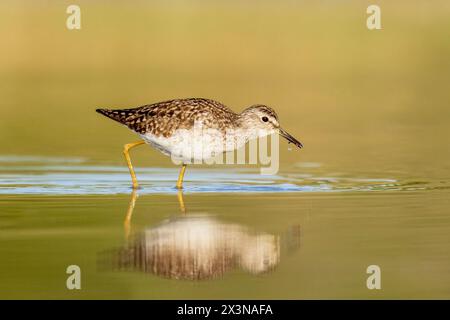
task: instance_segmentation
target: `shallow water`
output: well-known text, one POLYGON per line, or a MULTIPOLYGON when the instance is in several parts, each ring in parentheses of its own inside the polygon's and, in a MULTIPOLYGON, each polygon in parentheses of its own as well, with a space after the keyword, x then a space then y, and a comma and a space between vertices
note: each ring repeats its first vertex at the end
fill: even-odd
POLYGON ((447 0, 382 2, 382 30, 369 31, 365 23, 367 6, 357 1, 261 1, 257 3, 186 1, 116 2, 108 7, 93 1, 81 1, 82 30, 67 31, 65 7, 50 1, 26 2, 4 0, 0 4, 0 197, 0 298, 450 298, 450 107, 450 59, 450 5, 447 0), (134 195, 122 156, 122 145, 135 141, 137 136, 93 111, 98 107, 125 108, 181 97, 203 97, 219 100, 237 112, 255 103, 269 104, 277 111, 282 126, 306 146, 300 151, 280 141, 280 170, 276 176, 261 176, 257 166, 188 166, 183 195, 173 189, 179 169, 157 152, 143 146, 132 150, 132 157, 142 188, 134 195), (77 264, 81 269, 81 290, 66 289, 66 267, 77 264), (381 290, 367 290, 367 266, 378 265, 381 269, 381 290))
POLYGON ((450 262, 448 247, 450 242, 449 191, 447 182, 407 181, 400 177, 372 178, 368 172, 365 176, 331 175, 318 163, 297 163, 294 170, 273 176, 262 176, 255 170, 240 168, 218 168, 198 167, 188 171, 184 192, 180 195, 173 186, 177 173, 177 168, 141 168, 136 171, 142 186, 136 193, 132 192, 126 167, 93 165, 81 159, 9 156, 0 158, 5 163, 0 173, 1 231, 1 253, 2 297, 51 298, 244 298, 394 298, 399 297, 424 298, 449 296, 450 262), (376 292, 366 289, 366 267, 373 264, 380 265, 382 272, 382 290, 376 292), (73 264, 80 266, 82 273, 82 290, 74 292, 66 289, 66 267, 73 264))
MULTIPOLYGON (((445 181, 434 182, 428 181, 409 181, 400 177, 373 178, 366 176, 351 177, 342 173, 333 175, 328 174, 321 169, 321 163, 303 162, 295 163, 296 171, 273 175, 263 175, 256 169, 218 167, 213 169, 209 166, 189 168, 183 193, 266 193, 301 192, 402 191, 448 189, 450 185, 445 181)), ((118 194, 130 194, 130 178, 127 166, 105 166, 85 164, 86 160, 79 158, 71 158, 16 156, 2 156, 0 160, 4 165, 0 170, 0 194, 83 195, 118 194)), ((176 193, 173 182, 178 176, 179 168, 152 167, 135 169, 141 181, 139 194, 159 194, 176 193)))

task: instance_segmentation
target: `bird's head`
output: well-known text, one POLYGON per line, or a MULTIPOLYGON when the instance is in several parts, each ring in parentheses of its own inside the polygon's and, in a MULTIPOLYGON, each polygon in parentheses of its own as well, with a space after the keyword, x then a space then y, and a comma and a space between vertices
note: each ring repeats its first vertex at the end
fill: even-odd
POLYGON ((278 133, 287 140, 295 145, 300 148, 303 147, 302 143, 296 139, 291 135, 281 128, 278 119, 276 112, 271 108, 267 106, 263 105, 254 105, 244 110, 240 115, 241 126, 249 130, 253 130, 258 133, 257 136, 265 136, 269 135, 273 133, 278 133))

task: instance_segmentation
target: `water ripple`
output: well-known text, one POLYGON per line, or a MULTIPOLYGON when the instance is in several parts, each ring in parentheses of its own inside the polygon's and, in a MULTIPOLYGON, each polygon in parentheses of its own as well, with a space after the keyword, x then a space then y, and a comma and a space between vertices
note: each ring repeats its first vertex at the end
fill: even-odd
MULTIPOLYGON (((316 168, 320 165, 306 163, 301 172, 293 172, 271 176, 259 174, 258 169, 248 169, 224 167, 215 169, 204 167, 190 167, 186 175, 184 192, 189 193, 258 193, 301 192, 402 191, 410 191, 430 189, 448 189, 448 184, 433 185, 425 181, 400 181, 390 178, 328 176, 324 173, 316 174, 307 173, 307 166, 316 168)), ((82 159, 66 158, 25 157, 15 160, 20 160, 9 166, 3 166, 0 170, 0 194, 40 194, 53 195, 72 194, 76 195, 85 194, 130 194, 130 179, 127 168, 123 166, 82 165, 82 159)), ((178 174, 179 168, 140 168, 136 170, 141 187, 140 194, 162 194, 178 192, 174 187, 178 174)), ((0 161, 12 161, 13 157, 2 156, 0 161)))

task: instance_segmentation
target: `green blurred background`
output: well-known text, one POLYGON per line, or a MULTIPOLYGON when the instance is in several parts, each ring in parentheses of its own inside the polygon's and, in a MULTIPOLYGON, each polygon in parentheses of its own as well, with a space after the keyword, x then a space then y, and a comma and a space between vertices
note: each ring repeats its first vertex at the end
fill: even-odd
MULTIPOLYGON (((301 250, 282 259, 276 272, 258 278, 236 271, 217 281, 182 282, 136 273, 102 273, 97 270, 97 254, 123 243, 123 217, 130 197, 124 195, 44 196, 2 195, 0 215, 0 298, 13 298, 403 298, 449 298, 450 273, 449 239, 450 123, 450 1, 132 1, 4 1, 0 5, 0 155, 86 157, 91 164, 124 166, 121 146, 136 139, 135 134, 94 112, 96 107, 132 107, 174 98, 203 97, 220 101, 237 111, 259 102, 275 107, 285 128, 306 145, 301 151, 281 147, 281 173, 293 176, 311 172, 313 178, 333 181, 335 176, 350 178, 355 185, 363 178, 389 178, 397 182, 377 192, 349 192, 337 194, 256 194, 188 195, 186 202, 190 212, 207 212, 227 221, 278 235, 294 225, 302 226, 301 250), (84 290, 72 293, 65 288, 65 267, 73 262, 82 265, 84 290), (365 268, 375 262, 383 267, 383 291, 367 291, 365 268), (371 3, 381 6, 382 31, 366 29, 366 9, 371 3), (66 7, 72 3, 81 7, 81 30, 66 29, 66 7), (302 162, 320 164, 315 168, 297 165, 302 162)), ((174 195, 145 195, 138 200, 133 229, 142 230, 180 212, 174 195)), ((133 149, 133 160, 137 166, 173 166, 169 159, 147 148, 133 149)))
MULTIPOLYGON (((271 105, 278 111, 283 125, 307 145, 302 155, 304 160, 319 160, 329 156, 340 162, 348 156, 368 155, 382 144, 388 156, 395 150, 413 154, 430 152, 428 144, 416 144, 426 138, 448 145, 450 59, 450 3, 446 1, 375 1, 381 8, 382 30, 368 30, 366 26, 366 9, 373 1, 173 1, 137 1, 132 3, 99 1, 76 1, 81 9, 81 30, 67 30, 65 10, 72 1, 2 1, 0 5, 0 104, 0 142, 6 154, 42 154, 82 156, 122 164, 121 145, 135 138, 132 133, 95 113, 95 107, 132 107, 172 98, 191 97, 205 97, 219 100, 237 111, 257 102, 271 105)), ((162 155, 146 153, 145 163, 165 165, 168 161, 162 155)), ((284 152, 283 160, 291 161, 298 155, 284 152)), ((448 156, 448 147, 441 150, 448 156)))

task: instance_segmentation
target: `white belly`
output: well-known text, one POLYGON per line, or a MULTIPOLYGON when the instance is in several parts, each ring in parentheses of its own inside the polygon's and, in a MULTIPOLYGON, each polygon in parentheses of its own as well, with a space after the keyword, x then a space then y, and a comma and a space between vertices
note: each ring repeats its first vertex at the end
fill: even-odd
POLYGON ((174 132, 170 137, 156 136, 152 134, 145 134, 141 135, 143 140, 160 151, 164 154, 183 161, 186 163, 193 161, 203 161, 214 157, 221 153, 231 151, 241 147, 246 143, 246 137, 231 134, 225 135, 217 130, 201 131, 181 129, 174 132))

